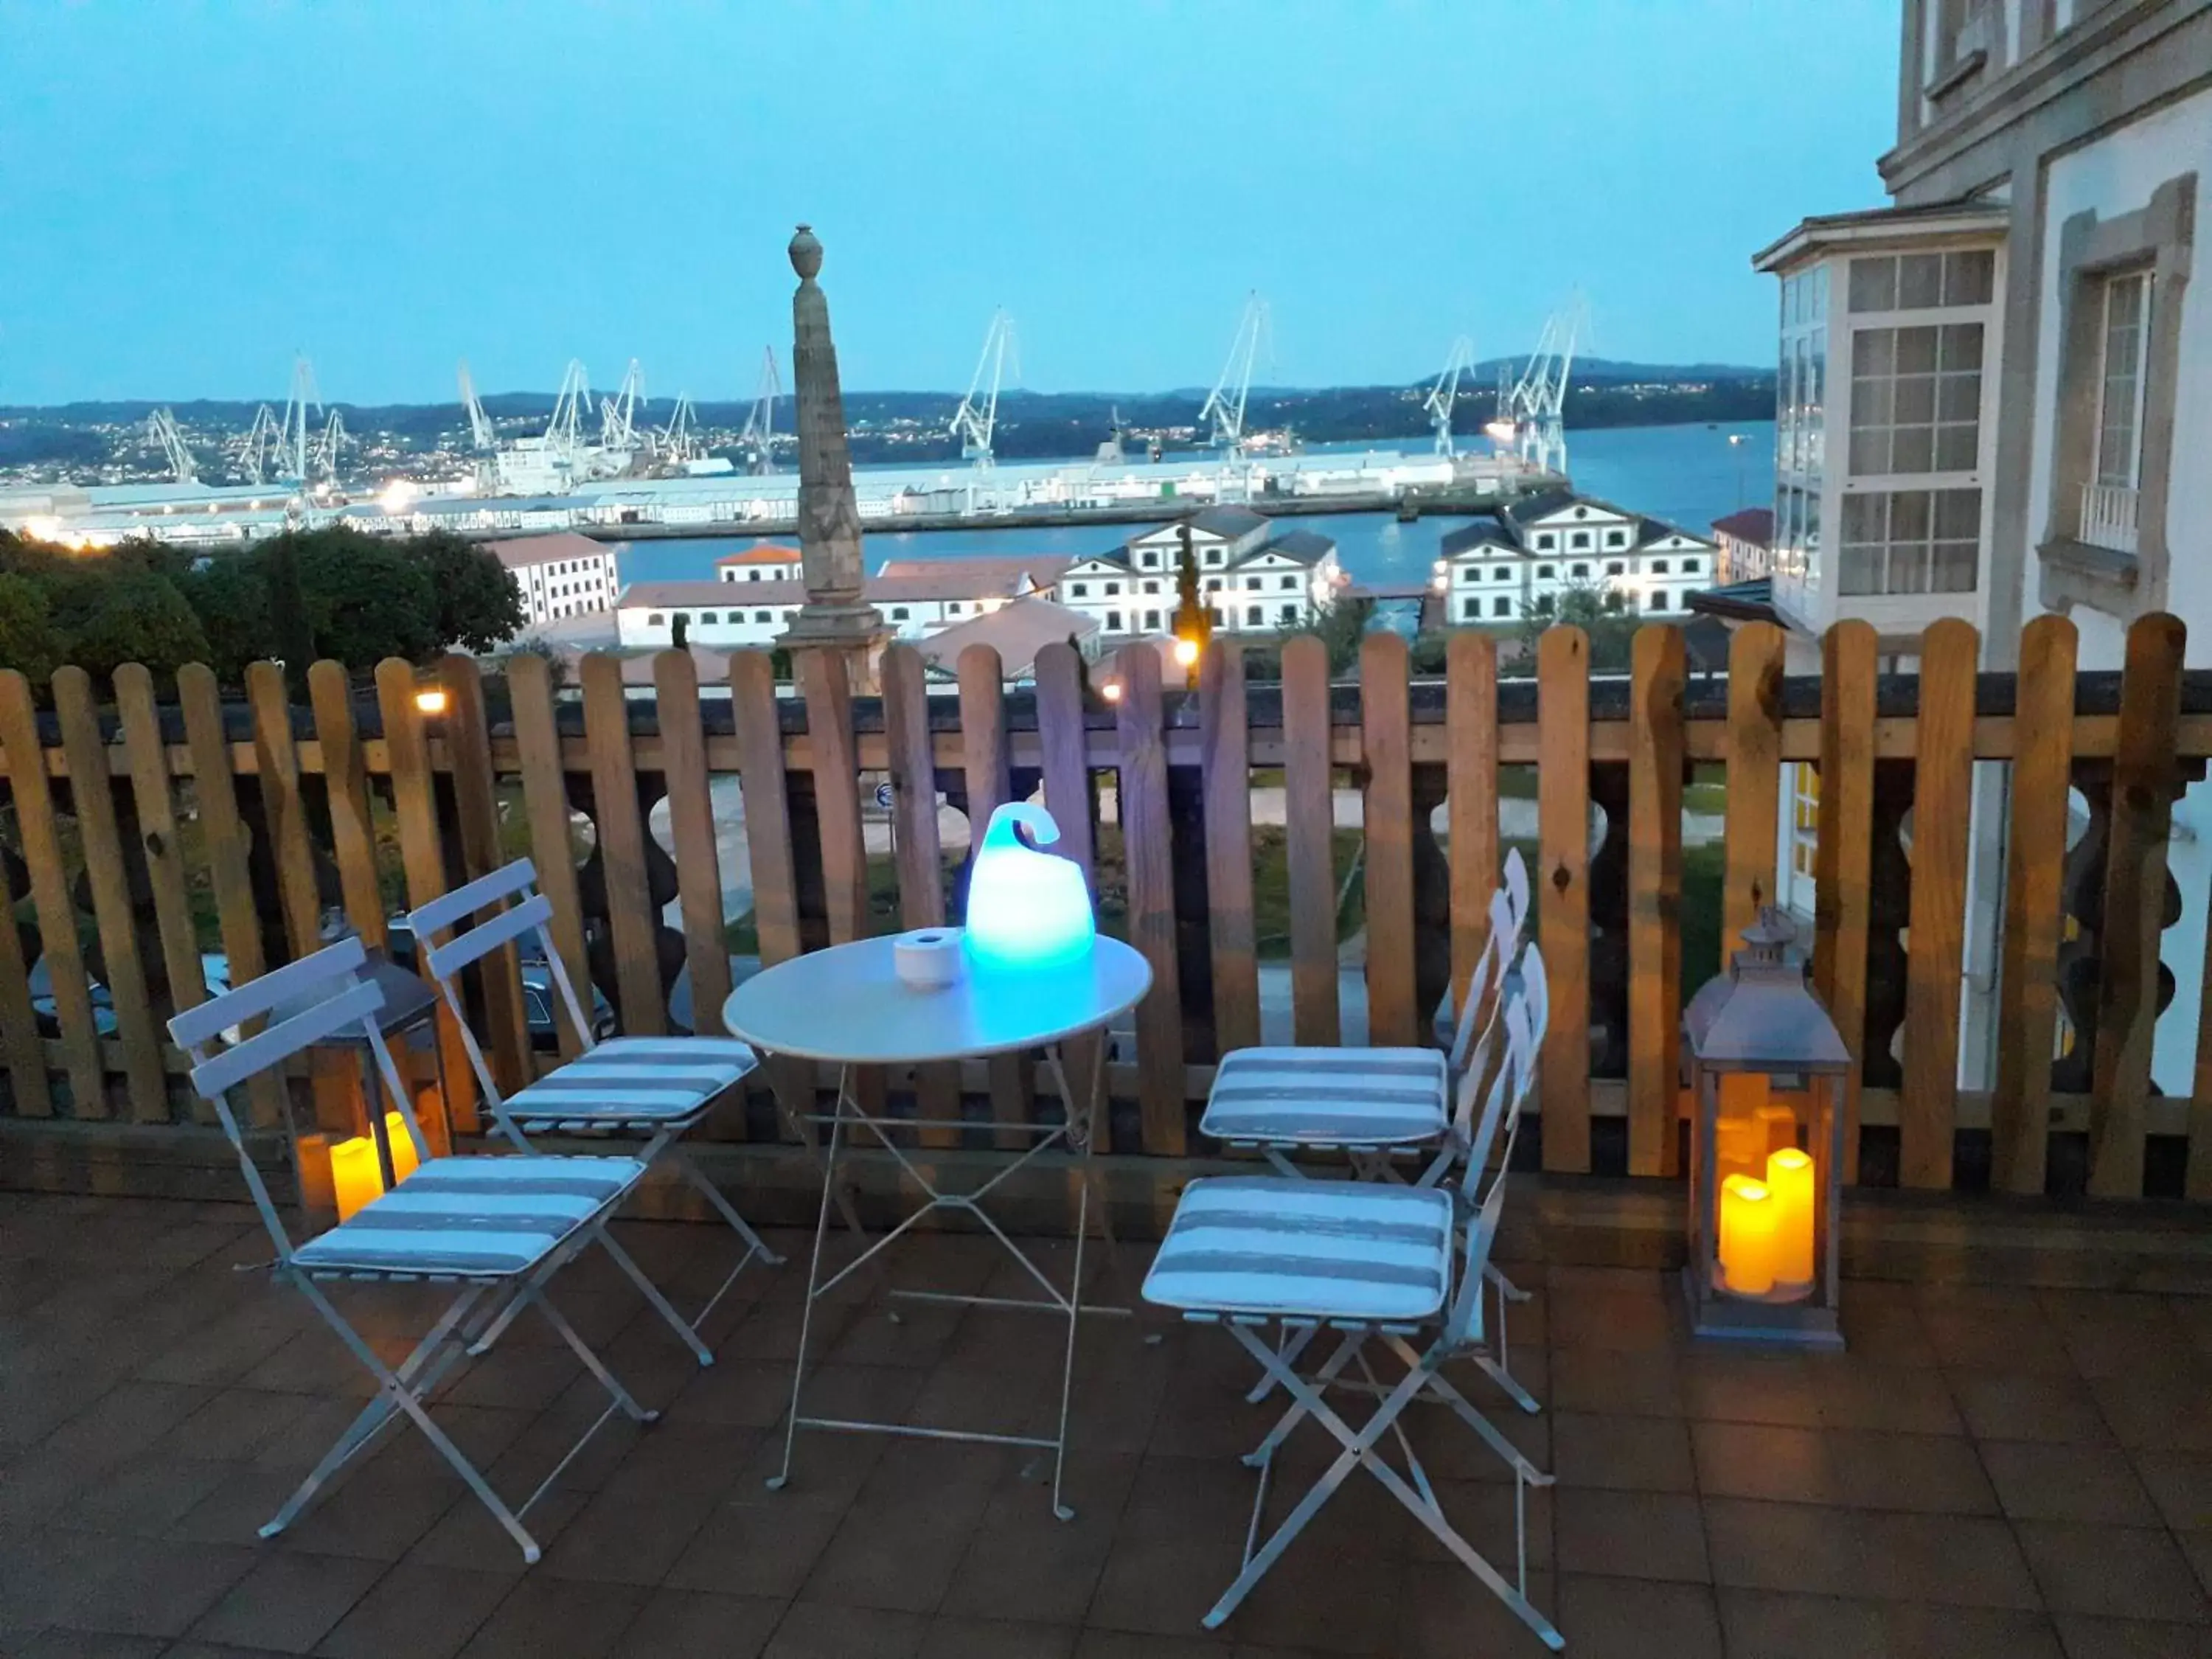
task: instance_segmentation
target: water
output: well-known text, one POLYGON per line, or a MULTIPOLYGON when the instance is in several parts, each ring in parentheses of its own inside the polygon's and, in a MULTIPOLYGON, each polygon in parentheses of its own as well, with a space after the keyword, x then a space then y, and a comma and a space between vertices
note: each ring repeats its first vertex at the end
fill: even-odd
MULTIPOLYGON (((1742 506, 1771 502, 1773 489, 1774 425, 1769 422, 1595 429, 1569 434, 1571 471, 1577 491, 1708 536, 1711 521, 1742 506)), ((1425 580, 1444 534, 1470 521, 1465 514, 1436 514, 1404 525, 1387 512, 1311 515, 1283 522, 1335 538, 1342 567, 1356 580, 1381 585, 1425 580)), ((1143 526, 1127 524, 914 532, 866 531, 864 554, 870 572, 890 559, 1083 554, 1116 548, 1143 526)), ((627 544, 620 554, 621 580, 712 579, 718 556, 754 544, 760 538, 737 535, 627 544)), ((1397 447, 1425 451, 1425 441, 1407 441, 1397 447)), ((1389 446, 1356 445, 1331 447, 1374 448, 1389 446)))

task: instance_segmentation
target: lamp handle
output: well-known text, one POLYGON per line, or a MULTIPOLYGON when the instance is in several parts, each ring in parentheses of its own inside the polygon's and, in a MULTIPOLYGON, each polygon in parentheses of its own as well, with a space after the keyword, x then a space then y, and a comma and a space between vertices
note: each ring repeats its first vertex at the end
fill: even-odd
POLYGON ((1060 838, 1058 825, 1048 810, 1042 806, 1028 801, 1004 802, 994 810, 981 843, 985 847, 1024 847, 1024 842, 1016 831, 1017 823, 1028 828, 1031 840, 1038 846, 1049 845, 1060 838))

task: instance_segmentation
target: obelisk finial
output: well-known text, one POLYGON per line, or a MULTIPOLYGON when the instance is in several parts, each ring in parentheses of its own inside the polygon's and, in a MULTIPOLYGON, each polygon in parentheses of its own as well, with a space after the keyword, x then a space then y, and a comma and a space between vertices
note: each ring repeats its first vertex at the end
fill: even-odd
POLYGON ((855 500, 836 358, 825 295, 815 280, 823 263, 823 246, 807 225, 800 224, 788 246, 791 263, 800 281, 794 295, 793 364, 799 455, 799 487, 796 510, 807 598, 779 642, 791 648, 826 647, 852 653, 856 686, 872 683, 873 657, 887 634, 879 614, 865 600, 860 524, 855 500))

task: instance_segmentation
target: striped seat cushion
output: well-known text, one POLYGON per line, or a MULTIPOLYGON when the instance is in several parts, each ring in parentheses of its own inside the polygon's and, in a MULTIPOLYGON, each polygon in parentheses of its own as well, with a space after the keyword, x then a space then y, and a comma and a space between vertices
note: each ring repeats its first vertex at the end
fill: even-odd
POLYGON ((686 1117, 700 1111, 756 1067, 757 1057, 745 1042, 730 1038, 623 1036, 606 1040, 511 1097, 506 1103, 513 1115, 529 1123, 657 1122, 686 1117))
POLYGON ((1452 1255, 1452 1202, 1445 1192, 1363 1182, 1240 1176, 1199 1180, 1187 1188, 1143 1287, 1147 1302, 1180 1310, 1413 1322, 1436 1316, 1446 1303, 1452 1255))
POLYGON ((1437 1050, 1420 1048, 1340 1048, 1314 1047, 1255 1047, 1234 1051, 1220 1062, 1200 1127, 1220 1139, 1306 1145, 1403 1146, 1433 1140, 1443 1134, 1449 1118, 1447 1056, 1437 1050))
POLYGON ((526 1270, 541 1261, 577 1227, 638 1182, 646 1166, 632 1158, 448 1157, 422 1164, 392 1190, 294 1253, 295 1264, 312 1270, 507 1274, 526 1270))

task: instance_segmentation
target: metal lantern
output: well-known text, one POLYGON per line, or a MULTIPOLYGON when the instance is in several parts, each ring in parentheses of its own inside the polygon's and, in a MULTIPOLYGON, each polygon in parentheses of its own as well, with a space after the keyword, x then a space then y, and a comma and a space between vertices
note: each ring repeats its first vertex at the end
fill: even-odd
POLYGON ((1748 929, 1727 971, 1703 986, 1683 1012, 1685 1048, 1695 1109, 1685 1287, 1693 1334, 1827 1348, 1844 1346, 1838 1323, 1838 1229, 1844 1159, 1841 1093, 1851 1060, 1839 1032, 1807 981, 1792 924, 1782 910, 1767 907, 1748 929))

